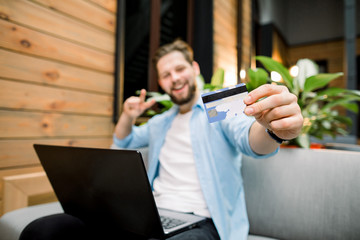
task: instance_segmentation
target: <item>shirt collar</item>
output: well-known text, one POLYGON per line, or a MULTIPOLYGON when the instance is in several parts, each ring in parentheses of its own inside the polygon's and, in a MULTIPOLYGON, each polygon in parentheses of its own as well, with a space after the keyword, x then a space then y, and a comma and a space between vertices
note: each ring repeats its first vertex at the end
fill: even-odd
POLYGON ((201 93, 198 99, 192 108, 193 109, 197 108, 198 107, 203 110, 204 110, 204 107, 203 102, 201 97, 201 93))

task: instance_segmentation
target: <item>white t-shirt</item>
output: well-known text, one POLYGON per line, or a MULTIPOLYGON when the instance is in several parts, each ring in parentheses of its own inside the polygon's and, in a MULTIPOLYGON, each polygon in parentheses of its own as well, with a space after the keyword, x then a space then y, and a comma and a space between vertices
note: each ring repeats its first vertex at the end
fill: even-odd
POLYGON ((190 135, 190 128, 189 124, 192 113, 192 111, 182 114, 177 114, 166 136, 165 141, 160 153, 159 158, 160 164, 158 177, 154 181, 154 195, 158 207, 173 210, 185 212, 191 212, 197 215, 208 217, 210 216, 200 185, 195 165, 190 135))

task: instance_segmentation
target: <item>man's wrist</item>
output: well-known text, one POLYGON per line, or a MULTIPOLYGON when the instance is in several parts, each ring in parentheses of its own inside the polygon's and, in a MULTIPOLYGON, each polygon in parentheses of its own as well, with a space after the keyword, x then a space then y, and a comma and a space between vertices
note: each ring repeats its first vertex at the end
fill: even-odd
POLYGON ((128 123, 134 124, 137 118, 138 117, 135 117, 132 115, 124 111, 121 113, 120 119, 121 118, 123 118, 123 121, 130 122, 128 123))
POLYGON ((285 141, 287 141, 287 140, 280 138, 269 129, 266 129, 266 131, 270 137, 274 140, 279 144, 281 144, 285 141))

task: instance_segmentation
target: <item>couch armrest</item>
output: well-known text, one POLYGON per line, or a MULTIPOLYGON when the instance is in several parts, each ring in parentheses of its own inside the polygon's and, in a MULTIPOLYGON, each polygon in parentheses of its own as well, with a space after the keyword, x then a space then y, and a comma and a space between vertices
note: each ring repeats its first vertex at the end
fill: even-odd
POLYGON ((49 203, 32 206, 19 209, 9 212, 3 215, 0 219, 0 240, 18 240, 20 235, 22 231, 28 224, 34 220, 44 216, 50 215, 63 212, 63 210, 59 202, 52 202, 54 203, 49 203))
POLYGON ((26 206, 49 202, 58 201, 54 193, 50 183, 46 175, 46 173, 42 171, 42 172, 31 173, 27 174, 22 174, 4 177, 3 180, 4 191, 3 206, 3 213, 9 212, 19 208, 28 207, 26 206))

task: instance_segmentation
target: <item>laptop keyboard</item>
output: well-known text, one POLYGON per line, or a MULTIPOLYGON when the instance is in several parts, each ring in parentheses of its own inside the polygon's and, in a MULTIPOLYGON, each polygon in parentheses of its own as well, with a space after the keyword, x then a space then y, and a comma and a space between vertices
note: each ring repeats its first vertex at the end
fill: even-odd
POLYGON ((164 216, 160 216, 160 217, 162 224, 163 228, 165 229, 169 229, 180 225, 186 222, 178 219, 177 219, 169 217, 164 216))

